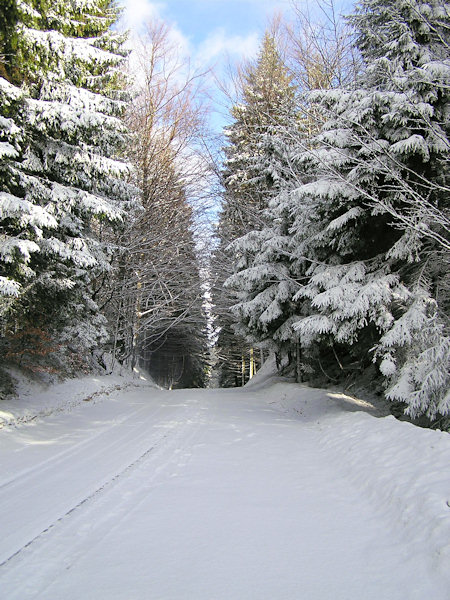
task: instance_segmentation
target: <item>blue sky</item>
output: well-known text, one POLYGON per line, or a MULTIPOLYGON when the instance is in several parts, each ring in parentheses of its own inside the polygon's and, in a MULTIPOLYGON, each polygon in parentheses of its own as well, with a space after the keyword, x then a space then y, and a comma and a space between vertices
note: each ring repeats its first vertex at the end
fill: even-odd
POLYGON ((210 40, 216 40, 215 48, 227 51, 233 54, 248 53, 255 50, 255 41, 264 30, 268 20, 273 13, 279 10, 286 11, 290 6, 290 0, 170 0, 153 2, 148 0, 120 0, 126 9, 126 19, 131 27, 138 27, 147 17, 158 16, 169 22, 186 41, 194 51, 203 46, 210 40))
MULTIPOLYGON (((170 25, 172 39, 180 49, 180 54, 189 58, 196 71, 203 71, 211 67, 222 82, 226 79, 225 69, 227 65, 253 58, 257 55, 261 38, 272 16, 278 12, 286 13, 291 8, 291 0, 118 0, 125 10, 123 17, 123 26, 135 33, 147 22, 153 18, 161 19, 170 25)), ((211 116, 211 125, 217 132, 221 131, 225 123, 228 111, 222 106, 224 101, 216 85, 212 83, 214 106, 211 116)))
MULTIPOLYGON (((222 82, 226 81, 226 65, 239 63, 244 59, 251 59, 257 56, 261 39, 271 19, 275 14, 280 13, 289 19, 292 14, 292 0, 118 0, 124 8, 123 26, 133 32, 137 32, 152 18, 161 19, 170 25, 172 39, 180 49, 180 56, 188 57, 195 69, 201 72, 211 67, 222 82)), ((215 108, 212 114, 212 125, 217 132, 223 128, 229 111, 223 109, 223 100, 216 85, 213 93, 215 108)), ((335 6, 351 6, 353 0, 334 0, 335 6)), ((316 0, 295 0, 300 7, 306 3, 313 8, 316 0)))
MULTIPOLYGON (((172 38, 180 49, 180 54, 189 58, 196 71, 203 71, 211 67, 222 82, 226 81, 227 65, 256 57, 261 39, 268 24, 273 15, 279 12, 286 14, 291 10, 291 0, 118 0, 125 10, 122 24, 133 32, 138 32, 141 27, 152 18, 162 19, 170 25, 172 38)), ((228 103, 220 94, 216 85, 212 83, 214 103, 211 119, 212 128, 217 132, 221 131, 227 119, 228 112, 223 103, 228 103)))
MULTIPOLYGON (((148 17, 157 16, 170 23, 194 53, 200 47, 213 47, 207 42, 215 40, 214 51, 224 50, 234 55, 248 56, 257 50, 256 40, 262 35, 269 20, 278 11, 288 16, 292 9, 292 0, 130 0, 118 0, 125 8, 125 18, 131 28, 138 28, 148 17)), ((336 7, 352 7, 352 0, 333 0, 336 7)), ((301 7, 307 4, 314 8, 315 0, 294 0, 301 7)))
MULTIPOLYGON (((257 56, 261 39, 272 17, 277 13, 281 13, 288 17, 292 10, 292 0, 118 0, 124 8, 123 26, 138 34, 140 28, 153 18, 161 19, 171 26, 171 38, 180 50, 180 56, 189 57, 193 66, 201 73, 212 66, 222 84, 226 79, 226 65, 240 62, 244 59, 251 59, 257 56)), ((212 102, 210 117, 210 125, 215 133, 221 133, 230 118, 229 107, 229 100, 219 92, 219 88, 213 80, 209 98, 212 102)), ((350 4, 352 0, 334 0, 337 5, 350 4)), ((296 0, 300 5, 308 0, 296 0)), ((310 5, 314 5, 315 0, 309 0, 310 5)))
MULTIPOLYGON (((171 26, 172 34, 183 54, 190 57, 193 63, 201 69, 214 65, 219 68, 227 62, 236 62, 246 58, 254 58, 257 54, 261 38, 270 20, 278 12, 288 18, 292 11, 293 0, 119 0, 124 9, 124 26, 135 32, 154 16, 165 21, 171 26)), ((352 0, 334 0, 334 6, 348 8, 343 12, 348 12, 353 3, 352 0)), ((301 7, 308 5, 314 9, 315 0, 294 0, 301 7)))
POLYGON ((259 40, 271 16, 277 11, 289 11, 290 0, 170 0, 153 2, 148 0, 120 0, 125 7, 125 19, 129 27, 136 30, 148 17, 157 16, 170 23, 184 48, 190 55, 207 64, 220 60, 227 55, 232 59, 250 58, 256 54, 259 40))

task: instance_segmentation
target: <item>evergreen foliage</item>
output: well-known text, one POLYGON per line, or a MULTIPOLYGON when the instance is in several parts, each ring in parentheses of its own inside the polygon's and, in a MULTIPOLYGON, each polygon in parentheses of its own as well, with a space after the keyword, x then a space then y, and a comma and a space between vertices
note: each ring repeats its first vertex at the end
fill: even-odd
MULTIPOLYGON (((351 19, 364 68, 354 84, 327 90, 322 85, 307 94, 305 119, 290 118, 291 128, 275 125, 271 146, 286 167, 276 186, 261 188, 263 213, 258 214, 258 222, 247 220, 243 234, 229 246, 234 271, 226 283, 236 294, 237 330, 253 342, 278 351, 300 342, 297 366, 321 371, 335 381, 373 370, 375 362, 386 385, 386 397, 402 403, 410 417, 425 415, 431 419, 449 414, 449 224, 448 183, 450 55, 448 41, 449 19, 448 6, 440 0, 425 4, 417 0, 362 0, 351 19)), ((230 189, 243 194, 263 179, 268 162, 251 160, 253 153, 241 151, 242 143, 232 128, 235 154, 228 152, 227 169, 248 160, 260 175, 247 176, 245 169, 225 173, 225 199, 230 189)), ((268 138, 259 130, 260 148, 268 138)))
POLYGON ((287 300, 288 293, 284 299, 275 298, 267 288, 271 275, 277 278, 267 266, 263 276, 254 263, 265 259, 267 253, 261 254, 266 227, 270 227, 270 216, 267 211, 270 199, 274 197, 287 177, 288 165, 285 148, 286 141, 297 127, 296 89, 279 53, 274 36, 266 32, 257 61, 248 66, 242 77, 242 102, 233 106, 231 112, 233 123, 226 130, 228 144, 225 150, 226 159, 223 174, 224 196, 218 232, 220 243, 216 261, 225 261, 229 266, 227 271, 216 269, 217 291, 213 297, 220 329, 218 342, 219 354, 222 358, 222 369, 232 370, 229 376, 222 376, 222 380, 241 381, 240 374, 242 355, 249 355, 251 346, 265 338, 267 342, 258 346, 272 349, 267 323, 274 320, 277 302, 287 300), (262 291, 266 305, 260 307, 251 302, 262 291), (259 326, 258 315, 264 311, 268 318, 265 325, 259 326), (241 285, 240 273, 246 271, 245 284, 241 285), (250 271, 260 273, 254 277, 247 276, 250 271), (233 304, 234 316, 230 313, 233 304), (266 336, 260 335, 262 329, 266 336))
POLYGON ((450 18, 444 2, 436 1, 426 4, 419 2, 364 0, 352 19, 358 30, 358 45, 365 62, 365 70, 356 89, 316 93, 313 98, 328 115, 328 119, 316 140, 314 149, 303 152, 301 160, 314 179, 296 189, 293 203, 296 216, 292 231, 296 242, 298 259, 305 257, 308 278, 294 297, 308 307, 309 315, 295 322, 294 328, 306 345, 322 342, 340 344, 351 357, 353 346, 379 361, 381 372, 389 379, 387 397, 406 403, 406 412, 415 417, 425 414, 431 418, 448 414, 450 407, 448 396, 449 349, 448 328, 448 149, 448 124, 450 57, 446 39, 450 18))
MULTIPOLYGON (((450 267, 449 154, 450 14, 445 0, 361 0, 350 19, 357 45, 348 47, 351 36, 332 19, 333 27, 322 34, 299 8, 301 33, 291 30, 292 56, 300 62, 287 67, 279 49, 277 29, 264 35, 258 57, 239 71, 238 100, 231 108, 221 179, 223 194, 216 248, 211 260, 213 310, 217 329, 218 380, 222 386, 242 385, 258 360, 256 349, 296 357, 297 376, 313 378, 320 372, 333 382, 368 376, 383 383, 385 394, 412 418, 425 417, 441 423, 449 419, 450 333, 449 329, 450 267)), ((124 37, 111 29, 119 14, 114 0, 4 0, 0 17, 0 352, 3 359, 34 371, 80 372, 110 336, 115 358, 134 367, 139 360, 164 387, 205 385, 208 348, 205 294, 197 248, 191 184, 202 180, 199 146, 204 143, 204 108, 196 99, 197 75, 180 80, 180 65, 164 23, 148 24, 149 46, 143 55, 145 82, 128 113, 123 71, 124 37)))
POLYGON ((278 51, 274 37, 266 32, 257 61, 247 66, 242 75, 242 101, 231 108, 232 124, 224 131, 228 141, 225 151, 225 164, 222 176, 225 191, 222 219, 231 225, 232 240, 252 229, 260 229, 264 223, 263 211, 268 205, 269 200, 276 192, 279 182, 283 178, 285 166, 278 151, 280 133, 285 130, 290 131, 295 125, 296 114, 295 87, 278 51))
POLYGON ((308 30, 302 21, 304 39, 299 41, 294 53, 301 62, 296 66, 291 64, 291 71, 299 73, 298 85, 302 94, 298 94, 290 73, 278 58, 275 70, 284 86, 284 93, 279 93, 260 145, 266 151, 261 153, 260 164, 261 172, 267 172, 267 163, 275 174, 270 190, 263 191, 266 203, 259 216, 261 225, 247 228, 248 233, 235 240, 231 247, 234 252, 234 273, 225 284, 236 292, 237 300, 233 308, 238 322, 237 328, 254 343, 276 353, 280 357, 287 354, 290 362, 296 354, 296 377, 301 380, 303 367, 298 336, 293 333, 292 323, 305 310, 293 300, 301 281, 305 276, 305 265, 297 257, 298 246, 294 242, 291 229, 295 217, 291 192, 309 177, 302 163, 298 159, 299 147, 310 146, 313 134, 319 132, 324 116, 323 111, 308 99, 309 86, 320 87, 335 84, 349 77, 347 63, 341 47, 342 39, 331 44, 329 39, 323 39, 315 34, 313 24, 308 20, 308 30), (331 47, 335 48, 334 61, 330 60, 331 47))
POLYGON ((119 14, 112 0, 60 0, 49 2, 24 1, 8 3, 7 22, 0 39, 2 59, 0 86, 0 162, 1 200, 0 266, 1 315, 4 332, 39 327, 52 335, 65 350, 70 341, 73 352, 94 348, 106 339, 105 320, 99 313, 94 297, 93 288, 95 280, 109 269, 110 248, 102 242, 103 231, 113 222, 119 223, 123 219, 122 205, 135 193, 125 181, 130 172, 130 166, 118 157, 127 135, 121 119, 125 105, 123 94, 123 78, 120 70, 125 54, 122 48, 124 37, 109 30, 119 14))

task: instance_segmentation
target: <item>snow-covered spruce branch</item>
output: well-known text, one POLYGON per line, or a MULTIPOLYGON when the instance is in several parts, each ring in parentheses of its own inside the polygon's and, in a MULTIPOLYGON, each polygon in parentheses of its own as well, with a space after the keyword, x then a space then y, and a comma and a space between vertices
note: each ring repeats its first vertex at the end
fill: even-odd
MULTIPOLYGON (((438 243, 446 252, 450 251, 450 217, 426 198, 433 192, 439 192, 445 195, 450 195, 450 187, 427 179, 423 176, 415 172, 396 157, 358 121, 348 121, 349 126, 362 130, 367 141, 363 138, 358 140, 369 156, 376 150, 378 154, 375 159, 380 174, 387 176, 388 180, 395 183, 384 184, 381 190, 386 189, 403 192, 402 201, 409 208, 401 211, 388 202, 383 200, 382 195, 377 193, 368 191, 367 187, 360 185, 356 182, 349 180, 348 176, 339 168, 330 163, 326 156, 311 148, 310 142, 305 141, 300 137, 296 139, 292 137, 292 143, 296 142, 299 150, 304 153, 304 160, 312 160, 318 167, 323 169, 324 174, 329 174, 366 200, 369 206, 380 208, 394 217, 399 227, 413 229, 422 237, 432 239, 438 243), (448 236, 445 236, 428 226, 425 220, 443 229, 448 236), (414 183, 410 183, 405 174, 415 179, 414 183)), ((341 156, 344 162, 349 162, 355 167, 359 166, 367 168, 367 160, 350 157, 346 151, 322 140, 320 146, 341 156)))

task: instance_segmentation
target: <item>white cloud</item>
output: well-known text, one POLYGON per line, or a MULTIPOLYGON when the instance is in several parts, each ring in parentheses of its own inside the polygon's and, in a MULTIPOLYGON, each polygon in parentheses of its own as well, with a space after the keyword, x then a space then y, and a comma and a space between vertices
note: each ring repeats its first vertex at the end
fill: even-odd
POLYGON ((199 58, 205 62, 209 62, 216 58, 225 54, 230 56, 246 58, 253 58, 258 53, 259 43, 259 34, 255 31, 245 36, 233 35, 228 35, 222 27, 213 31, 200 45, 197 51, 199 58))
MULTIPOLYGON (((138 46, 132 38, 144 32, 146 23, 153 19, 160 19, 167 22, 170 27, 169 37, 173 44, 179 49, 180 56, 191 57, 193 63, 203 69, 218 59, 220 63, 226 57, 233 59, 247 59, 255 57, 258 51, 260 32, 254 31, 244 35, 232 35, 223 27, 219 27, 206 34, 205 39, 194 46, 190 37, 178 27, 177 23, 166 18, 169 13, 169 1, 133 0, 119 0, 124 9, 121 26, 131 31, 130 44, 131 48, 138 46)), ((190 0, 198 2, 204 0, 190 0)))
POLYGON ((173 45, 178 48, 181 55, 188 56, 191 52, 189 38, 177 27, 176 23, 172 22, 166 18, 165 13, 168 8, 167 2, 153 2, 149 0, 119 0, 124 8, 124 12, 122 21, 124 29, 130 29, 132 38, 139 35, 145 33, 145 24, 154 19, 159 20, 166 21, 169 26, 169 38, 173 45))
POLYGON ((165 9, 166 5, 161 2, 152 2, 148 0, 121 0, 121 4, 124 8, 123 20, 124 28, 138 31, 149 19, 161 17, 165 9))
MULTIPOLYGON (((121 27, 130 32, 127 45, 131 52, 129 59, 129 66, 130 72, 138 84, 143 84, 145 75, 145 68, 142 63, 143 49, 149 42, 146 32, 146 25, 155 20, 165 22, 169 25, 168 34, 168 41, 174 50, 168 56, 167 69, 173 68, 177 72, 177 66, 187 62, 192 53, 192 49, 188 38, 174 23, 167 19, 165 14, 168 8, 167 2, 155 2, 148 0, 120 0, 124 10, 121 27)), ((182 78, 185 70, 181 69, 178 75, 182 78)))

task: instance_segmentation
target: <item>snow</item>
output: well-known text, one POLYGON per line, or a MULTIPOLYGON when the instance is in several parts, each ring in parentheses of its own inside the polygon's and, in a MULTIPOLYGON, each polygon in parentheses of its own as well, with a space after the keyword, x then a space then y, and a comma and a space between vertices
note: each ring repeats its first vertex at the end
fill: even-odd
POLYGON ((31 258, 31 253, 39 251, 39 246, 33 241, 21 239, 17 237, 8 239, 8 238, 1 239, 0 252, 0 256, 5 263, 12 263, 17 252, 21 254, 25 262, 29 262, 31 258))
POLYGON ((353 207, 346 212, 344 214, 333 220, 328 224, 327 229, 332 231, 340 229, 344 225, 350 220, 359 218, 364 213, 363 209, 358 206, 353 207))
POLYGON ((48 51, 69 56, 88 63, 92 62, 101 65, 109 63, 115 65, 124 59, 117 55, 95 47, 94 44, 97 40, 97 38, 88 39, 84 38, 70 38, 65 36, 59 32, 51 30, 47 31, 36 30, 23 27, 21 32, 24 38, 33 46, 41 46, 48 49, 48 51))
POLYGON ((17 297, 19 295, 20 285, 19 283, 12 280, 4 276, 0 276, 0 295, 7 296, 17 297))
POLYGON ((15 381, 18 397, 0 401, 0 430, 6 426, 15 428, 23 424, 57 414, 71 412, 73 408, 84 402, 97 402, 97 398, 102 401, 114 391, 124 390, 130 387, 146 386, 151 385, 148 378, 137 370, 133 375, 125 376, 119 372, 112 375, 92 375, 78 378, 73 380, 69 379, 61 383, 51 384, 51 377, 46 385, 44 381, 24 379, 17 369, 9 369, 10 374, 15 381))
POLYGON ((53 228, 57 227, 57 221, 46 209, 33 203, 5 192, 0 192, 0 219, 17 218, 23 228, 29 224, 37 228, 42 227, 53 228))
POLYGON ((11 158, 16 158, 18 157, 18 153, 16 149, 10 144, 7 142, 0 142, 0 159, 2 159, 6 157, 11 158))
POLYGON ((449 483, 450 439, 447 433, 422 429, 382 414, 377 407, 344 394, 294 385, 272 376, 269 364, 244 389, 159 391, 150 381, 113 376, 89 377, 21 395, 18 400, 2 401, 5 424, 0 433, 0 588, 5 599, 174 600, 248 599, 369 600, 448 600, 450 587, 450 490, 449 483))

